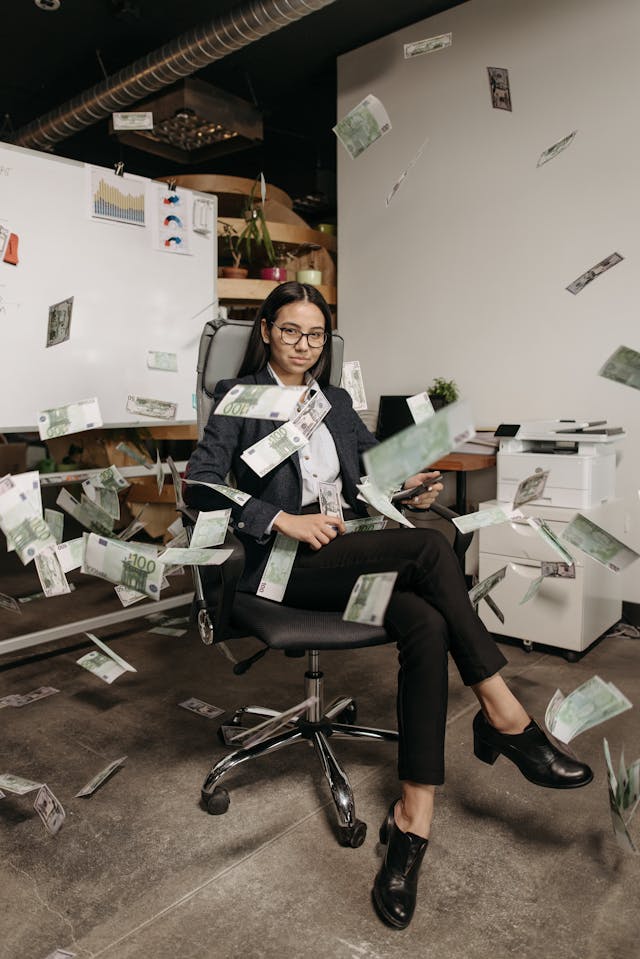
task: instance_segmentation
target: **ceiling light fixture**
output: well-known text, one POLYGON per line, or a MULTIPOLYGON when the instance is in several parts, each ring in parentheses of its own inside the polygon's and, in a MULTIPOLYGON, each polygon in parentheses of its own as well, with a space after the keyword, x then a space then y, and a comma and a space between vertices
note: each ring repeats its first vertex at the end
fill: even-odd
POLYGON ((34 0, 35 4, 39 9, 47 11, 55 11, 59 10, 61 4, 61 0, 34 0))

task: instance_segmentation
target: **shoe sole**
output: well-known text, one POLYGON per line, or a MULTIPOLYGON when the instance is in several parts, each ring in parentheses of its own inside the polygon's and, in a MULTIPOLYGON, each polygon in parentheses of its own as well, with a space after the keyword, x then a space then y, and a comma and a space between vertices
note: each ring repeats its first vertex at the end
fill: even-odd
POLYGON ((384 908, 377 898, 375 887, 374 886, 371 893, 373 905, 378 916, 383 922, 391 928, 399 930, 406 929, 410 923, 411 919, 406 923, 400 923, 386 912, 384 908))

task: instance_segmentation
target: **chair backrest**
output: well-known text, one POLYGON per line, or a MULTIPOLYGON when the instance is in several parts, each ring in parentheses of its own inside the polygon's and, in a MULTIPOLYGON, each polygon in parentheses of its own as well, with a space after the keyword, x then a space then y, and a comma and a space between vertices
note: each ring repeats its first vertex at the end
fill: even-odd
MULTIPOLYGON (((214 391, 219 380, 236 376, 246 349, 253 321, 218 318, 205 324, 200 340, 197 370, 197 387, 196 391, 197 407, 198 434, 201 439, 212 408, 214 391)), ((332 335, 332 361, 330 381, 333 386, 340 386, 344 349, 344 340, 335 330, 332 335)))

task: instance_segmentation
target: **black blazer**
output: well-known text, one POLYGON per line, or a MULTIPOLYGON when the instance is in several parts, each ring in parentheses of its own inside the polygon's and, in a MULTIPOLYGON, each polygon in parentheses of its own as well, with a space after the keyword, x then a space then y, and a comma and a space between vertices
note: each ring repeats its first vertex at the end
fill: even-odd
MULTIPOLYGON (((187 473, 188 478, 226 485, 229 472, 234 476, 236 487, 252 497, 241 507, 212 490, 191 486, 186 487, 185 499, 190 505, 205 510, 232 508, 231 523, 237 536, 242 539, 246 552, 245 566, 239 585, 241 591, 256 592, 276 533, 267 535, 265 531, 280 509, 292 514, 301 514, 302 480, 298 455, 294 454, 261 478, 239 457, 245 450, 275 430, 282 423, 258 419, 216 415, 215 408, 231 387, 238 383, 267 385, 275 382, 267 367, 257 373, 240 378, 222 380, 216 385, 213 409, 202 438, 188 462, 187 473)), ((362 471, 361 454, 378 443, 353 409, 351 397, 345 390, 328 385, 322 389, 332 407, 323 421, 333 437, 340 465, 344 498, 357 515, 367 515, 366 505, 357 498, 357 485, 362 471)))

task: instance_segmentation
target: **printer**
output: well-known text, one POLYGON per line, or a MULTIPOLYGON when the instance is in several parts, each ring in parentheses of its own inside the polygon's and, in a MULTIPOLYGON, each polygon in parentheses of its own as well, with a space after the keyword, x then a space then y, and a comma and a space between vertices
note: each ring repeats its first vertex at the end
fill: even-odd
POLYGON ((608 426, 606 420, 588 421, 558 419, 531 421, 520 424, 500 424, 494 435, 500 440, 497 455, 497 501, 511 502, 521 480, 539 471, 550 471, 542 497, 534 501, 531 505, 584 509, 598 505, 615 497, 616 443, 625 436, 624 428, 608 426))

